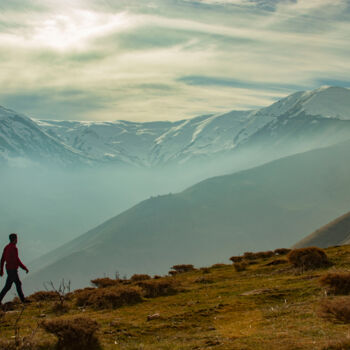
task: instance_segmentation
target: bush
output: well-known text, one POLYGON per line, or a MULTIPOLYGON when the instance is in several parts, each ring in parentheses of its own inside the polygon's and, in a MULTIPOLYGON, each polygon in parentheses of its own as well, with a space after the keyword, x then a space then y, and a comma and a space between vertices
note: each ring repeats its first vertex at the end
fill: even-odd
POLYGON ((230 260, 234 263, 237 263, 242 261, 243 259, 243 257, 241 256, 233 256, 228 260, 230 260))
POLYGON ((330 293, 337 294, 350 294, 350 273, 348 272, 340 272, 336 273, 329 273, 320 278, 320 281, 321 285, 327 287, 327 289, 330 293))
POLYGON ((222 268, 228 266, 227 264, 221 263, 217 263, 213 265, 212 264, 211 268, 222 268))
POLYGON ((99 345, 98 340, 95 334, 99 327, 98 326, 97 322, 87 318, 79 317, 72 319, 55 319, 43 322, 41 326, 48 332, 55 335, 58 339, 57 349, 64 349, 71 350, 75 349, 77 350, 86 349, 100 349, 99 345))
POLYGON ((262 251, 264 252, 260 252, 254 253, 254 255, 256 259, 265 259, 275 256, 275 253, 272 251, 262 251))
POLYGON ((136 286, 131 287, 129 286, 117 286, 119 287, 108 288, 104 288, 89 290, 81 291, 77 296, 76 304, 79 306, 91 306, 97 309, 117 308, 126 305, 131 305, 142 301, 142 292, 140 288, 136 286))
POLYGON ((209 274, 210 272, 210 268, 206 267, 202 267, 201 269, 200 267, 200 271, 204 274, 209 274))
POLYGON ((350 323, 350 297, 339 297, 333 300, 327 299, 321 303, 321 314, 322 316, 331 320, 343 323, 350 323))
POLYGON ((172 295, 176 293, 177 291, 176 289, 173 281, 168 279, 160 279, 156 280, 149 280, 141 281, 137 284, 143 289, 144 293, 144 296, 148 298, 152 298, 161 296, 172 295))
POLYGON ((130 278, 132 282, 137 282, 151 279, 151 277, 149 275, 145 274, 135 274, 130 278))
POLYGON ((315 247, 309 247, 307 248, 295 249, 288 253, 288 260, 294 267, 299 268, 303 270, 307 270, 330 266, 330 262, 326 254, 322 249, 315 247))
POLYGON ((288 261, 284 259, 276 259, 274 260, 273 260, 265 264, 265 266, 272 266, 284 264, 288 263, 288 261))
POLYGON ((244 259, 249 260, 255 260, 255 254, 252 252, 245 252, 243 256, 244 259))
POLYGON ((167 273, 169 273, 169 275, 174 276, 178 274, 178 272, 173 270, 171 270, 167 273))
POLYGON ((91 280, 91 283, 97 287, 100 288, 104 288, 114 286, 118 284, 119 282, 119 280, 115 280, 108 278, 96 278, 98 279, 91 280))
POLYGON ((172 266, 172 269, 179 273, 183 273, 195 270, 194 266, 190 264, 182 264, 180 265, 176 265, 172 266))
POLYGON ((29 296, 27 299, 33 302, 51 301, 55 301, 59 300, 59 296, 56 292, 52 291, 39 291, 29 296))
POLYGON ((287 255, 291 250, 292 249, 283 248, 279 248, 275 250, 274 249, 274 253, 277 255, 287 255))
POLYGON ((243 262, 237 262, 233 264, 234 267, 237 272, 245 271, 247 268, 248 264, 246 262, 242 261, 243 262))

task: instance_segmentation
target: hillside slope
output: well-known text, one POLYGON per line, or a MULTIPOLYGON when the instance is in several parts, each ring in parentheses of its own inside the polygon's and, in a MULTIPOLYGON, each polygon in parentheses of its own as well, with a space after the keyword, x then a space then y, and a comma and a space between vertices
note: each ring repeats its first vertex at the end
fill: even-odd
POLYGON ((327 247, 332 246, 346 244, 350 244, 350 211, 320 228, 294 245, 298 248, 309 246, 327 247))
MULTIPOLYGON (((320 277, 335 270, 345 270, 350 268, 350 245, 336 248, 328 248, 326 252, 334 267, 300 273, 287 263, 284 257, 274 257, 252 261, 244 271, 237 272, 232 264, 214 266, 176 275, 172 277, 166 276, 149 282, 163 281, 174 284, 178 292, 171 295, 152 297, 144 297, 142 301, 135 304, 121 307, 100 307, 96 304, 81 307, 77 300, 79 293, 72 295, 66 302, 67 312, 62 315, 58 312, 53 311, 56 300, 48 301, 44 298, 25 307, 23 315, 19 317, 20 306, 0 317, 0 349, 4 350, 10 348, 2 345, 7 340, 13 343, 16 324, 20 326, 20 336, 25 336, 39 346, 27 348, 33 350, 54 350, 57 339, 38 327, 44 321, 68 320, 72 323, 78 317, 84 317, 97 322, 99 329, 97 334, 102 350, 122 349, 127 350, 143 349, 148 350, 182 350, 205 349, 228 350, 342 350, 349 349, 349 323, 336 322, 330 315, 322 317, 320 305, 339 300, 347 309, 342 296, 325 295, 325 289, 319 282, 320 277)), ((131 282, 123 280, 123 285, 132 286, 131 282)), ((78 341, 80 337, 74 337, 71 341, 78 341)), ((95 290, 96 295, 102 289, 95 290)))
POLYGON ((219 261, 228 255, 250 250, 266 250, 280 246, 290 246, 304 236, 306 232, 311 232, 346 210, 350 207, 350 141, 338 145, 281 159, 262 166, 230 175, 211 178, 191 187, 180 193, 154 197, 142 202, 36 261, 33 266, 39 267, 39 271, 31 275, 27 282, 31 289, 40 288, 43 281, 62 278, 71 279, 75 288, 81 286, 97 275, 112 274, 117 270, 122 274, 131 274, 137 271, 147 273, 164 273, 166 268, 180 261, 201 265, 219 261))

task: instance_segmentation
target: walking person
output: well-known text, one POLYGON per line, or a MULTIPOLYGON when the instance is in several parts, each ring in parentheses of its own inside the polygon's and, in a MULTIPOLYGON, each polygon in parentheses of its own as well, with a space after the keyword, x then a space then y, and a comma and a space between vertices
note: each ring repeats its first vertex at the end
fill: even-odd
POLYGON ((2 277, 4 274, 4 265, 6 261, 7 278, 6 283, 0 294, 0 305, 7 292, 11 289, 13 283, 15 283, 18 295, 20 299, 23 303, 27 302, 24 296, 22 289, 22 284, 19 278, 18 273, 18 268, 20 267, 28 273, 29 271, 27 267, 23 264, 19 258, 18 254, 17 243, 17 234, 11 233, 9 236, 10 243, 5 247, 2 255, 0 269, 0 276, 2 277))

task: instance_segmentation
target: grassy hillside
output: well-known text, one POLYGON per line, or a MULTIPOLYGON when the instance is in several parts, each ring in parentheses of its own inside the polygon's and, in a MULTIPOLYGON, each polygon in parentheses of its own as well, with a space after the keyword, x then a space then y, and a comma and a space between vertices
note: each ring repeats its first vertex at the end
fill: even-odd
POLYGON ((346 244, 350 244, 350 211, 320 228, 311 234, 300 241, 294 246, 298 248, 310 246, 327 247, 337 245, 346 244))
MULTIPOLYGON (((21 305, 14 305, 14 310, 0 315, 0 330, 2 345, 6 339, 13 342, 16 321, 21 337, 26 335, 33 345, 24 349, 30 350, 42 348, 48 350, 53 348, 56 338, 43 330, 38 324, 52 320, 73 320, 79 315, 98 322, 97 336, 103 349, 121 349, 126 350, 145 349, 215 349, 219 350, 250 349, 264 350, 271 349, 349 349, 349 326, 350 318, 345 322, 335 322, 333 318, 321 313, 321 306, 343 297, 327 294, 319 281, 322 276, 332 271, 350 270, 350 246, 328 248, 326 252, 333 266, 326 268, 303 272, 292 267, 283 255, 251 260, 244 271, 237 272, 232 264, 221 264, 184 273, 180 273, 170 277, 160 277, 158 281, 171 281, 176 287, 176 294, 152 298, 143 297, 142 301, 134 305, 102 309, 94 306, 76 306, 79 291, 72 295, 66 300, 67 310, 63 314, 53 310, 55 301, 46 301, 34 302, 25 308, 21 317, 21 305), (331 347, 334 342, 343 343, 342 347, 331 347)), ((1 349, 10 349, 7 342, 1 349)), ((124 284, 132 285, 132 281, 123 281, 124 284)), ((350 295, 344 299, 349 304, 350 295)))
POLYGON ((114 275, 117 270, 123 275, 137 272, 158 274, 166 272, 166 267, 174 264, 179 261, 190 261, 196 265, 211 264, 226 258, 229 254, 236 254, 254 249, 265 250, 282 246, 290 246, 310 232, 323 225, 350 208, 350 141, 338 145, 281 159, 262 166, 230 175, 210 178, 180 193, 151 198, 142 202, 46 256, 42 261, 42 269, 28 277, 27 283, 29 290, 42 288, 42 282, 48 280, 71 279, 75 288, 84 285, 92 278, 106 274, 114 275))

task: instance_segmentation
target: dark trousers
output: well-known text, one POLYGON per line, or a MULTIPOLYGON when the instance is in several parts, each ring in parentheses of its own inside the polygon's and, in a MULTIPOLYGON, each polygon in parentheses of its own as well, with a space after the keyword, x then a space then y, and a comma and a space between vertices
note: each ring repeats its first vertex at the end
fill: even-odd
POLYGON ((17 270, 7 270, 7 278, 6 283, 3 289, 0 294, 0 302, 1 304, 2 300, 6 294, 11 288, 13 283, 15 283, 18 295, 21 301, 24 302, 25 298, 22 289, 22 284, 19 278, 17 270))

